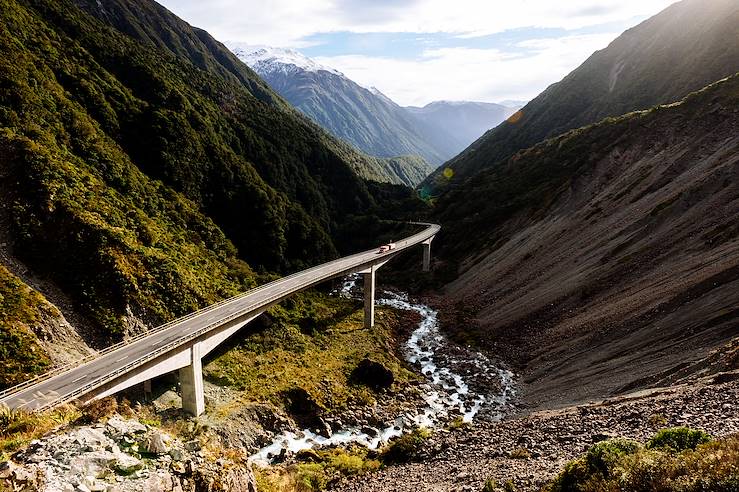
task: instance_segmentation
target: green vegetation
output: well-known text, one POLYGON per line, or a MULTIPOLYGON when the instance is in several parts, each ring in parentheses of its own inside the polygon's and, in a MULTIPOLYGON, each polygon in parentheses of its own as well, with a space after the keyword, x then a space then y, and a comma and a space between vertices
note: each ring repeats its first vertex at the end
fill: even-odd
MULTIPOLYGON (((255 286, 262 278, 253 271, 291 271, 337 256, 337 245, 357 246, 354 224, 394 215, 385 205, 414 202, 410 190, 365 183, 353 171, 373 163, 299 116, 218 43, 150 2, 106 2, 104 10, 94 1, 0 0, 3 22, 0 28, 0 139, 2 207, 12 218, 14 249, 31 269, 55 282, 111 342, 120 338, 132 316, 153 326, 255 286), (393 198, 378 204, 374 192, 393 198)), ((31 374, 42 367, 31 365, 31 374)))
POLYGON ((381 450, 380 457, 383 463, 390 464, 394 464, 405 463, 417 460, 421 457, 422 448, 427 439, 431 436, 431 432, 425 428, 417 428, 411 432, 403 435, 393 440, 381 450))
MULTIPOLYGON (((310 401, 317 411, 337 411, 349 405, 374 401, 374 394, 369 388, 352 383, 351 373, 363 358, 372 358, 392 370, 398 383, 415 377, 393 353, 394 329, 398 322, 395 312, 383 310, 378 313, 376 326, 370 330, 363 328, 363 313, 356 301, 337 298, 314 292, 308 292, 292 297, 269 311, 269 316, 250 325, 251 332, 234 347, 223 347, 203 369, 207 379, 245 391, 244 396, 253 401, 270 402, 286 408, 296 398, 310 401), (290 394, 298 389, 302 395, 290 394)), ((230 410, 222 407, 223 412, 230 410)))
POLYGON ((563 472, 544 489, 551 492, 568 491, 628 491, 632 492, 649 491, 736 491, 739 487, 739 435, 734 435, 711 442, 705 433, 684 428, 662 430, 650 440, 645 447, 636 442, 622 439, 606 441, 596 444, 583 456, 567 464, 563 472))
POLYGON ((676 428, 662 429, 646 443, 647 449, 669 449, 676 452, 687 450, 694 450, 698 445, 710 442, 712 439, 710 435, 700 430, 696 430, 684 427, 678 427, 676 428))
POLYGON ((481 492, 495 492, 501 490, 505 492, 515 492, 517 489, 513 481, 512 480, 508 480, 503 483, 502 486, 498 484, 498 482, 492 479, 488 479, 484 484, 481 492))
POLYGON ((59 312, 38 293, 26 285, 0 264, 0 389, 19 383, 47 369, 50 364, 50 360, 32 330, 44 317, 59 317, 59 312))
POLYGON ((306 492, 322 490, 335 481, 344 476, 356 476, 379 469, 381 464, 378 460, 370 458, 367 450, 361 447, 354 447, 349 449, 336 448, 324 450, 303 452, 298 454, 298 463, 284 467, 275 467, 254 470, 257 480, 258 490, 268 492, 306 492))
POLYGON ((511 451, 509 456, 514 459, 528 459, 532 457, 531 452, 527 449, 523 447, 520 447, 516 448, 511 451))
POLYGON ((20 410, 13 410, 6 407, 0 406, 0 461, 6 461, 9 455, 21 448, 28 445, 32 440, 37 439, 53 429, 78 419, 81 414, 77 409, 71 406, 64 406, 41 413, 31 413, 20 410))

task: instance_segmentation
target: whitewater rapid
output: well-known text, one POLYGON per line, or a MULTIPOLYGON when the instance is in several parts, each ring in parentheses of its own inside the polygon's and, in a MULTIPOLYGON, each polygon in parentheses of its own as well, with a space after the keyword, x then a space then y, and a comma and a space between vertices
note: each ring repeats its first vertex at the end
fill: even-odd
MULTIPOLYGON (((484 408, 489 419, 501 418, 515 393, 513 374, 478 351, 460 348, 454 344, 454 350, 448 350, 453 344, 440 332, 437 311, 426 305, 410 300, 406 294, 387 291, 382 291, 378 297, 377 304, 403 310, 416 311, 421 317, 420 323, 410 336, 405 345, 404 355, 409 363, 419 368, 427 380, 420 387, 425 405, 413 415, 404 414, 382 428, 373 428, 369 434, 358 427, 348 427, 335 432, 328 438, 306 429, 298 432, 287 431, 276 436, 270 444, 261 449, 250 458, 254 463, 269 464, 272 458, 280 455, 283 451, 294 452, 319 446, 344 445, 356 443, 375 449, 391 439, 417 427, 435 428, 455 418, 460 418, 465 422, 471 422, 484 408), (491 393, 476 392, 472 389, 471 382, 481 376, 499 382, 499 391, 491 393)), ((357 287, 357 275, 347 278, 334 293, 340 296, 352 298, 357 287)))

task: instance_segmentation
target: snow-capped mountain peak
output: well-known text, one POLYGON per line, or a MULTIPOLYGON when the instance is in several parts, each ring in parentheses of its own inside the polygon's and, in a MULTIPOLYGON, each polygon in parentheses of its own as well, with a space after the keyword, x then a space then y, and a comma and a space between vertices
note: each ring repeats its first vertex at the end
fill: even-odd
POLYGON ((295 50, 291 49, 282 48, 259 45, 251 45, 235 42, 227 42, 227 46, 235 55, 250 67, 258 72, 272 72, 284 70, 285 67, 293 66, 299 69, 312 72, 323 71, 327 71, 339 75, 344 75, 339 72, 331 68, 318 63, 295 50))

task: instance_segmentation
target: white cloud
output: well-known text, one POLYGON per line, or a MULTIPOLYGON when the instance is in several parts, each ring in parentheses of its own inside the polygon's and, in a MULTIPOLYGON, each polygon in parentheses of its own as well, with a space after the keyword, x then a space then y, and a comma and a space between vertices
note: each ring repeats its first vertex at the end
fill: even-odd
POLYGON ((342 31, 365 33, 376 32, 453 33, 468 37, 493 33, 524 27, 546 27, 574 29, 655 14, 675 0, 569 0, 565 2, 548 0, 405 0, 313 0, 307 1, 281 0, 158 0, 164 5, 193 24, 208 30, 217 38, 286 47, 300 47, 306 37, 313 34, 342 31))
POLYGON ((519 44, 532 51, 523 56, 490 49, 442 48, 425 51, 423 57, 417 60, 407 60, 353 55, 317 58, 318 62, 340 70, 350 78, 366 86, 375 86, 401 105, 422 105, 435 100, 452 98, 462 100, 489 101, 493 102, 508 99, 531 99, 553 82, 559 80, 580 64, 596 50, 604 48, 619 33, 606 33, 595 35, 570 36, 561 38, 528 40, 519 44))
MULTIPOLYGON (((375 86, 402 104, 421 104, 440 99, 496 101, 506 99, 529 99, 582 63, 593 51, 604 47, 620 33, 614 32, 547 39, 531 39, 519 44, 528 52, 517 56, 497 50, 472 48, 475 37, 517 29, 536 28, 556 28, 570 30, 593 27, 590 32, 607 30, 603 25, 623 23, 656 14, 675 0, 366 0, 158 0, 192 24, 206 29, 218 39, 299 49, 314 45, 310 35, 342 32, 359 33, 415 33, 428 36, 434 33, 451 34, 468 47, 434 47, 415 59, 402 59, 390 49, 381 56, 372 55, 372 36, 353 37, 351 47, 332 45, 331 53, 340 52, 343 56, 317 57, 320 63, 336 68, 363 85, 375 86)), ((342 36, 335 36, 331 42, 338 43, 342 36)))

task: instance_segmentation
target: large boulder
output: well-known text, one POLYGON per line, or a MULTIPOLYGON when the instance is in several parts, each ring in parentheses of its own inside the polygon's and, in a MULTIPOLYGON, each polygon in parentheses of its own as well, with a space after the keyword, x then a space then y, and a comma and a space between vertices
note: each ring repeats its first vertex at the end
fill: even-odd
POLYGON ((352 374, 352 379, 357 383, 362 384, 376 391, 390 388, 394 381, 394 376, 393 372, 382 364, 368 358, 364 358, 354 370, 352 374))
POLYGON ((71 457, 69 465, 72 473, 83 476, 92 476, 97 478, 103 476, 108 469, 116 462, 118 457, 112 452, 105 450, 95 450, 81 453, 75 456, 71 457))
POLYGON ((107 422, 108 432, 115 438, 119 438, 123 436, 133 436, 136 434, 142 434, 147 431, 147 427, 136 420, 132 419, 125 419, 118 415, 113 415, 107 422))
POLYGON ((283 393, 283 397, 285 401, 287 410, 297 423, 302 427, 308 427, 312 428, 322 424, 322 419, 323 407, 304 389, 299 387, 295 387, 283 393))
POLYGON ((161 455, 169 453, 169 445, 170 437, 156 430, 152 430, 139 444, 139 450, 144 453, 155 455, 161 455))

